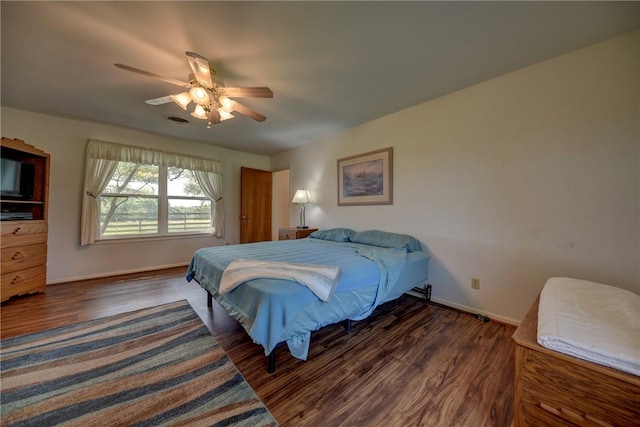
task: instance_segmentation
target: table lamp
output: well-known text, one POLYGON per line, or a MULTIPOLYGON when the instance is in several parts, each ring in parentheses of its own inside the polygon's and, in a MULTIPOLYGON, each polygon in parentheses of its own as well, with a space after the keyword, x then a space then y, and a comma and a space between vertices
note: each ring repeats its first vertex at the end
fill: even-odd
POLYGON ((309 227, 305 225, 305 204, 310 202, 309 191, 302 189, 296 191, 292 200, 292 203, 300 204, 300 225, 296 227, 299 229, 306 229, 309 227))

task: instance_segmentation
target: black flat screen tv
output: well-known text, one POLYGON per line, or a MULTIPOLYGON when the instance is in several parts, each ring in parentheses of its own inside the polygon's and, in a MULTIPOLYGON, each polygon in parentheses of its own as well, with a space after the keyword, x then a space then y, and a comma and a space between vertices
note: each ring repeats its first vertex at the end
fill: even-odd
POLYGON ((35 173, 35 169, 33 164, 18 161, 3 157, 0 160, 0 197, 10 199, 22 199, 27 200, 32 199, 33 195, 35 173))

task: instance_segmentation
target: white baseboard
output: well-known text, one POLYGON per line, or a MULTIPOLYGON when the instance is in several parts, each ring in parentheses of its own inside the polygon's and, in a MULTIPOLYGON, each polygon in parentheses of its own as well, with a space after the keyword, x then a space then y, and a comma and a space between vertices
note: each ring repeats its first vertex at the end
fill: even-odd
POLYGON ((149 267, 136 269, 115 271, 105 273, 101 273, 92 275, 80 276, 55 280, 49 281, 48 280, 47 285, 52 285, 71 282, 94 279, 104 278, 122 275, 138 273, 159 270, 171 268, 181 267, 185 267, 189 265, 189 262, 183 262, 185 263, 180 263, 149 267))
MULTIPOLYGON (((478 314, 486 316, 490 319, 498 322, 512 325, 519 326, 520 322, 514 319, 483 310, 449 301, 436 298, 431 298, 431 301, 449 307, 465 312, 473 314, 478 314)), ((424 299, 424 296, 414 292, 410 291, 406 293, 424 299)))

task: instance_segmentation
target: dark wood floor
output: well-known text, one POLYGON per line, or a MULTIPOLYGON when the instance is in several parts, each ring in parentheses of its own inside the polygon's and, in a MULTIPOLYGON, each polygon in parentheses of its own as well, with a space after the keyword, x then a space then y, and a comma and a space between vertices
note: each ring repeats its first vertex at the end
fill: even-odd
POLYGON ((1 334, 4 338, 183 299, 187 299, 277 420, 285 426, 509 426, 512 416, 514 351, 511 336, 516 328, 492 322, 483 323, 471 315, 429 304, 410 296, 403 296, 398 301, 381 306, 366 320, 354 323, 352 333, 347 335, 342 325, 331 325, 313 334, 309 360, 305 362, 290 357, 286 348, 279 349, 277 370, 274 375, 266 373, 266 360, 260 347, 252 343, 245 331, 215 303, 212 311, 206 307, 206 294, 197 284, 184 281, 185 269, 179 268, 106 279, 100 279, 48 286, 46 294, 23 297, 3 303, 0 310, 1 334))

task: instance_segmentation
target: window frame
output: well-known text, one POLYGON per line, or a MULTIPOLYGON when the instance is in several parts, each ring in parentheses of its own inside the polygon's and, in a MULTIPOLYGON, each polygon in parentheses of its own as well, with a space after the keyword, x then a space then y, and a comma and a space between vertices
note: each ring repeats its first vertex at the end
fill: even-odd
MULTIPOLYGON (((215 209, 213 201, 208 196, 177 196, 168 194, 168 169, 172 167, 180 167, 178 166, 165 165, 157 167, 158 175, 158 187, 157 194, 114 193, 104 192, 97 197, 100 204, 103 196, 114 197, 124 197, 157 199, 157 232, 153 233, 126 234, 116 235, 103 235, 102 222, 100 225, 100 238, 96 241, 130 240, 161 238, 176 236, 210 236, 214 234, 214 229, 210 226, 208 231, 191 231, 169 232, 169 201, 173 199, 210 201, 209 219, 213 218, 215 209)), ((127 162, 130 163, 141 164, 134 162, 127 162)), ((192 170, 186 168, 182 168, 190 171, 192 170)))

